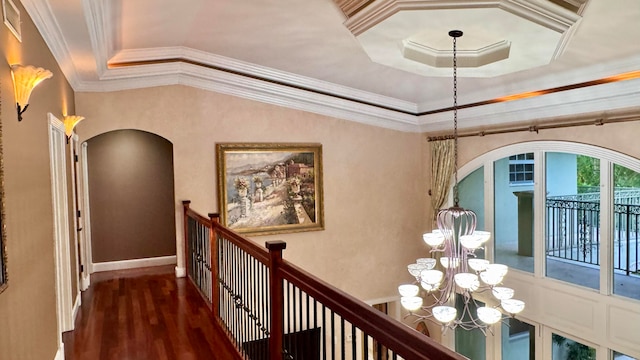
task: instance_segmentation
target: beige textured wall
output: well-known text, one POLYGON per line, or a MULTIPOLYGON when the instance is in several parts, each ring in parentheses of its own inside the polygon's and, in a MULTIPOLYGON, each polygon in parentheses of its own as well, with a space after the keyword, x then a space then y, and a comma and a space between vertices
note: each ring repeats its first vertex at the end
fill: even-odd
POLYGON ((59 117, 66 111, 73 112, 74 98, 73 92, 41 37, 23 8, 16 2, 22 14, 22 43, 18 42, 4 25, 0 26, 0 56, 4 61, 0 66, 2 139, 3 143, 8 265, 9 287, 0 296, 0 359, 42 360, 54 358, 57 348, 57 335, 52 200, 49 158, 47 113, 50 112, 59 117), (13 88, 9 65, 16 63, 39 66, 51 70, 54 76, 35 89, 31 97, 30 105, 21 123, 17 121, 13 88))
MULTIPOLYGON (((410 280, 404 264, 414 261, 417 252, 425 250, 420 239, 423 230, 426 196, 423 155, 425 141, 422 135, 388 130, 183 86, 169 86, 107 93, 76 93, 77 110, 87 119, 76 127, 81 141, 111 130, 127 128, 144 130, 163 136, 173 143, 175 176, 176 213, 180 222, 180 200, 189 199, 193 209, 203 214, 217 211, 215 145, 219 142, 314 142, 323 144, 324 192, 326 230, 302 233, 255 237, 255 241, 263 245, 266 240, 278 239, 286 241, 285 258, 327 281, 365 300, 395 296, 398 282, 410 280)), ((178 234, 182 237, 182 224, 178 223, 178 234)))

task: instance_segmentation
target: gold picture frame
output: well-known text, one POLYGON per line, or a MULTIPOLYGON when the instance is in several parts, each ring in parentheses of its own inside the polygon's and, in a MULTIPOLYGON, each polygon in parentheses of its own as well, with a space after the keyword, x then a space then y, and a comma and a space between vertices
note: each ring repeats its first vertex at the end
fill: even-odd
POLYGON ((322 145, 306 143, 221 143, 216 146, 218 193, 218 198, 221 221, 223 225, 239 233, 250 235, 258 235, 324 230, 322 166, 322 145))

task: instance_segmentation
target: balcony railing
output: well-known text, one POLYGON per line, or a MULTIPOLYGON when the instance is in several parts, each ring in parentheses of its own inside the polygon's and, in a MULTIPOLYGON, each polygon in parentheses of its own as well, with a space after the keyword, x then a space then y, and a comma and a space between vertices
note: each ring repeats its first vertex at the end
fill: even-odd
POLYGON ((239 358, 247 359, 282 360, 350 359, 377 360, 406 359, 425 360, 430 359, 461 360, 465 358, 424 335, 295 266, 281 257, 286 244, 280 241, 267 242, 264 248, 219 224, 217 214, 211 214, 206 218, 189 209, 189 201, 184 201, 185 255, 189 277, 209 303, 214 317, 235 347, 239 358))
MULTIPOLYGON (((546 201, 546 225, 547 255, 552 257, 596 265, 600 265, 600 252, 602 235, 600 229, 600 205, 598 193, 550 197, 546 201)), ((616 191, 615 196, 614 210, 613 257, 613 267, 627 275, 639 275, 640 253, 639 243, 640 227, 640 191, 636 190, 616 191)))

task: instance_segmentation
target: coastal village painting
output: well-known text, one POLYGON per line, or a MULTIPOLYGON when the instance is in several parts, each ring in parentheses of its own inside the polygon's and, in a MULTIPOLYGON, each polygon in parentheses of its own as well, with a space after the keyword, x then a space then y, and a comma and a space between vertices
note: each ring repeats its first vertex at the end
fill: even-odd
POLYGON ((321 145, 317 144, 217 144, 219 195, 221 206, 221 219, 226 226, 238 232, 248 234, 267 234, 315 230, 323 230, 322 191, 322 170, 321 145))

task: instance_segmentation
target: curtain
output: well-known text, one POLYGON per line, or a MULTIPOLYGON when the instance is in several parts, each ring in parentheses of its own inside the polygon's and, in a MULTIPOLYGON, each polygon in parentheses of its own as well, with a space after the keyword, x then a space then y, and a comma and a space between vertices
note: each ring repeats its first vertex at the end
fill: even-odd
POLYGON ((454 156, 454 139, 448 139, 446 140, 431 141, 431 172, 432 176, 431 183, 431 204, 433 211, 434 221, 436 218, 439 210, 442 206, 447 198, 452 174, 453 174, 455 161, 454 156))

